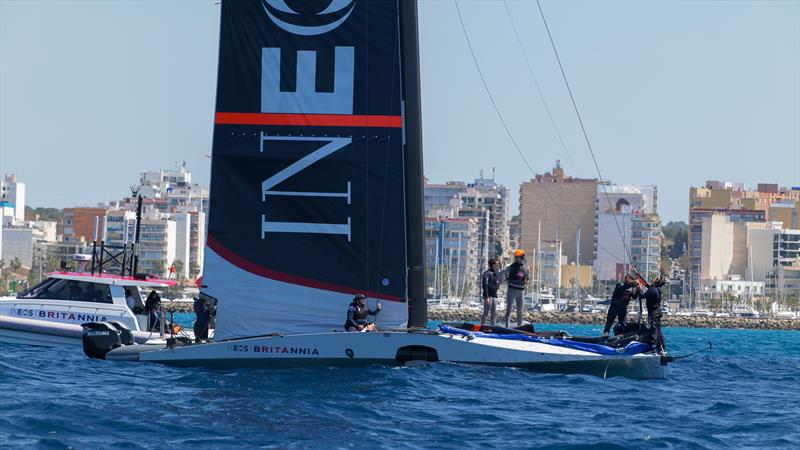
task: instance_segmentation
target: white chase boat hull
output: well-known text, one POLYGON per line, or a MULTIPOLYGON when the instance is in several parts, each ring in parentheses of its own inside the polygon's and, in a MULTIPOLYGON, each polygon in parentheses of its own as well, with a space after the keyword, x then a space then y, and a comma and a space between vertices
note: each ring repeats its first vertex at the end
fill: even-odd
POLYGON ((173 347, 152 351, 144 346, 124 346, 110 351, 105 358, 131 360, 133 354, 138 354, 139 361, 185 367, 196 366, 225 369, 232 368, 279 368, 313 366, 358 366, 370 364, 409 365, 427 362, 445 361, 460 363, 516 367, 547 373, 577 373, 601 376, 622 376, 638 379, 661 379, 667 376, 667 363, 661 356, 653 354, 621 355, 603 355, 541 343, 433 333, 393 331, 370 333, 322 333, 257 337, 173 347))
MULTIPOLYGON (((0 315, 0 343, 7 343, 27 345, 51 347, 72 346, 79 347, 83 345, 82 338, 83 330, 80 324, 46 321, 0 315)), ((136 344, 158 341, 164 342, 157 333, 138 331, 131 331, 136 344)))

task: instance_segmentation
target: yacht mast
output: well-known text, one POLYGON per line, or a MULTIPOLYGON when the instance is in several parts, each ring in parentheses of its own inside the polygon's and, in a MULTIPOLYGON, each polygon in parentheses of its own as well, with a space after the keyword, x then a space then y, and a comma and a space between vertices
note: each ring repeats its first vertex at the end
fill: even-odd
POLYGON ((407 256, 407 290, 409 314, 408 319, 408 327, 427 327, 427 306, 425 292, 424 225, 423 181, 423 164, 421 114, 419 48, 417 14, 417 0, 399 0, 403 106, 405 139, 405 169, 407 256))

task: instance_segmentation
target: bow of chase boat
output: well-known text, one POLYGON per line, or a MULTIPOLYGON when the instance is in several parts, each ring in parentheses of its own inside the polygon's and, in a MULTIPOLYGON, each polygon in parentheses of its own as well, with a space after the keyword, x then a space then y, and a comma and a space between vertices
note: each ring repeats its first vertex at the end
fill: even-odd
POLYGON ((147 279, 116 275, 67 272, 53 272, 38 284, 14 297, 0 297, 0 342, 47 346, 82 346, 82 324, 89 322, 115 322, 131 331, 135 342, 142 343, 159 336, 159 331, 152 332, 147 330, 148 319, 143 311, 145 290, 162 288, 174 285, 174 281, 153 278, 147 279), (130 291, 135 304, 131 307, 126 303, 125 289, 130 291))

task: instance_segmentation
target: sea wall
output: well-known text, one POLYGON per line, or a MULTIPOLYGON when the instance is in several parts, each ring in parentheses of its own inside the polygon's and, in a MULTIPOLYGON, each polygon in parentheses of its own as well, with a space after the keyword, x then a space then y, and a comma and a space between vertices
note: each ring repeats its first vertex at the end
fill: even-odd
MULTIPOLYGON (((787 330, 800 330, 800 320, 791 320, 767 318, 754 319, 750 318, 727 317, 697 317, 668 315, 663 318, 662 323, 668 327, 719 328, 764 329, 787 330)), ((535 312, 528 312, 523 315, 524 320, 535 324, 540 323, 558 323, 603 325, 605 321, 605 314, 597 313, 535 312)), ((463 321, 472 321, 476 322, 480 320, 480 311, 473 309, 455 309, 429 308, 428 315, 429 320, 458 322, 463 321)), ((631 319, 635 321, 638 316, 634 314, 631 319)), ((498 320, 503 316, 498 315, 498 320)))
MULTIPOLYGON (((668 315, 661 321, 666 327, 756 329, 795 330, 800 330, 800 320, 795 320, 764 318, 757 319, 732 317, 697 317, 668 315)), ((558 323, 603 325, 605 321, 605 314, 599 313, 534 312, 526 312, 523 320, 536 324, 541 323, 558 323)), ((472 321, 476 322, 480 320, 480 310, 465 308, 456 309, 446 308, 429 308, 428 313, 429 320, 458 322, 459 321, 472 321)), ((177 302, 163 301, 165 308, 177 312, 190 313, 194 311, 191 302, 177 302)), ((503 316, 498 314, 498 323, 503 316)), ((636 320, 637 315, 633 314, 632 320, 636 320)))

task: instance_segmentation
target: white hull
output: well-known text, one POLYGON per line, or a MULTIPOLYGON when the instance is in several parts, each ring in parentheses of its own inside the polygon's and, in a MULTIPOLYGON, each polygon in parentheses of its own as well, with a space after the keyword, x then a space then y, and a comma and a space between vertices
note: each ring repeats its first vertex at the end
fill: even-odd
MULTIPOLYGON (((0 342, 50 347, 71 346, 82 347, 82 336, 83 330, 81 325, 5 316, 0 316, 0 342)), ((144 343, 159 338, 158 333, 132 331, 136 343, 144 343)))
POLYGON ((159 363, 176 366, 198 366, 214 368, 238 368, 242 367, 275 368, 311 366, 357 366, 371 364, 410 364, 425 361, 444 361, 460 363, 518 367, 541 372, 590 374, 600 376, 623 376, 639 379, 660 379, 666 377, 667 367, 660 356, 652 354, 641 354, 632 356, 616 355, 604 355, 534 342, 505 340, 444 334, 395 331, 372 333, 324 333, 246 338, 149 351, 145 348, 122 347, 107 353, 106 359, 131 359, 131 353, 139 353, 139 361, 159 363))

